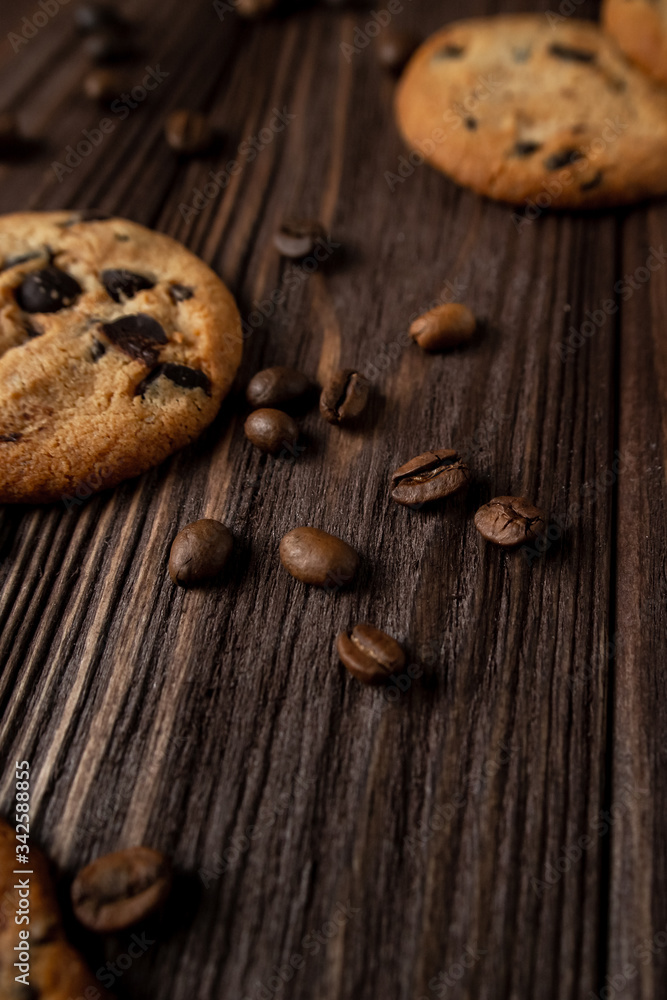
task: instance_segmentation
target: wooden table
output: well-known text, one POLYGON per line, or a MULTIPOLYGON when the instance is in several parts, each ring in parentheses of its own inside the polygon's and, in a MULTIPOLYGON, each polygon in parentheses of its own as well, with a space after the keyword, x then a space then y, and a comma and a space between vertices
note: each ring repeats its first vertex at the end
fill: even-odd
MULTIPOLYGON (((135 0, 124 5, 141 26, 144 55, 127 70, 135 87, 150 67, 168 75, 67 173, 53 169, 105 115, 80 92, 87 64, 66 5, 15 52, 7 36, 40 9, 33 0, 2 3, 0 80, 4 102, 45 145, 25 161, 0 167, 0 211, 98 206, 174 235, 215 268, 237 295, 248 332, 238 386, 200 442, 144 476, 74 505, 3 509, 0 542, 2 813, 11 815, 13 759, 31 761, 34 834, 66 879, 82 864, 109 850, 143 841, 172 855, 180 878, 172 908, 152 932, 153 943, 113 985, 120 997, 401 1000, 575 998, 651 999, 663 994, 667 975, 666 684, 667 268, 646 269, 653 248, 662 253, 667 221, 666 203, 594 215, 548 215, 517 226, 509 208, 484 201, 421 165, 391 189, 386 179, 406 155, 392 120, 393 81, 380 70, 370 45, 341 51, 368 35, 369 11, 311 10, 253 25, 204 2, 135 0), (303 419, 304 451, 283 461, 262 456, 243 438, 244 386, 255 371, 272 364, 294 365, 319 378, 341 363, 365 370, 373 381, 373 400, 362 428, 347 432, 325 426, 315 411, 303 419), (430 512, 409 512, 388 500, 387 477, 397 465, 427 448, 452 444, 468 457, 476 482, 464 501, 430 512), (347 537, 364 557, 359 584, 334 594, 306 588, 281 570, 277 545, 285 531, 307 522, 347 537), (338 630, 369 619, 402 640, 418 675, 399 696, 365 690, 342 672, 333 649, 338 630), (233 569, 223 585, 186 592, 173 587, 165 570, 170 542, 180 525, 203 516, 222 518, 238 539, 233 569), (548 509, 555 525, 547 551, 530 561, 483 544, 471 521, 478 504, 502 493, 526 494, 548 509), (484 322, 472 348, 432 357, 404 344, 408 318, 443 296, 467 301, 484 322), (312 274, 278 257, 270 239, 283 217, 321 217, 337 244, 312 274), (204 108, 223 133, 219 148, 208 157, 180 161, 165 147, 161 123, 178 106, 204 108), (224 191, 196 196, 222 170, 224 191), (273 977, 294 958, 289 983, 273 977)), ((463 11, 463 3, 405 0, 393 24, 427 34, 463 11)), ((129 934, 100 943, 71 931, 94 969, 127 951, 129 934)), ((471 1, 466 14, 536 5, 471 1)))

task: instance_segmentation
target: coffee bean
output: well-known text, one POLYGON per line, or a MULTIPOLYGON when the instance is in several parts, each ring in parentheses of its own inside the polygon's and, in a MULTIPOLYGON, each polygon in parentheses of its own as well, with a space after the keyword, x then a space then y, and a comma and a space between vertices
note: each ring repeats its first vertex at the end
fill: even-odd
POLYGON ((277 0, 236 0, 236 8, 240 16, 247 18, 253 18, 262 16, 277 6, 277 0))
POLYGON ((230 556, 233 546, 233 536, 229 529, 219 521, 212 519, 202 519, 186 525, 176 536, 171 546, 168 570, 173 582, 185 587, 211 580, 219 576, 230 556))
POLYGON ((392 674, 398 673, 404 668, 406 660, 405 655, 397 641, 376 627, 365 623, 355 625, 351 633, 341 632, 337 639, 337 652, 344 666, 355 678, 365 684, 376 685, 386 682, 392 674))
POLYGON ((103 103, 108 103, 120 94, 123 87, 123 80, 117 73, 110 69, 104 68, 98 68, 89 72, 84 79, 83 84, 84 93, 89 99, 103 103))
POLYGON ((179 387, 190 389, 201 388, 209 397, 211 393, 211 386, 209 378, 201 370, 178 364, 170 363, 160 363, 136 386, 134 394, 144 396, 147 387, 162 375, 179 387))
POLYGON ((129 299, 133 298, 139 290, 153 289, 155 282, 147 277, 124 269, 107 269, 101 273, 101 281, 111 298, 116 302, 120 302, 122 297, 129 299))
POLYGON ((409 506, 430 503, 460 492, 467 486, 470 480, 469 470, 456 451, 451 449, 441 449, 417 456, 395 471, 392 477, 392 498, 398 503, 409 506))
POLYGON ((533 540, 545 530, 546 515, 524 497, 501 496, 495 498, 480 508, 475 515, 474 522, 477 529, 486 540, 507 548, 511 548, 533 540))
POLYGON ((121 18, 115 7, 109 4, 92 2, 80 5, 75 9, 74 18, 76 26, 80 33, 85 34, 111 28, 121 30, 127 26, 125 21, 121 18))
POLYGON ((263 407, 277 408, 295 402, 305 395, 311 387, 309 379, 301 372, 293 368, 277 366, 263 370, 255 374, 249 383, 246 392, 246 399, 251 406, 256 408, 263 407))
POLYGON ((359 563, 359 556, 349 544, 337 537, 321 530, 311 527, 300 527, 291 531, 283 537, 280 543, 280 557, 283 567, 293 576, 302 582, 332 589, 337 589, 352 581, 357 571, 359 563))
POLYGON ((20 307, 25 311, 31 313, 51 313, 71 306, 82 291, 78 282, 70 275, 64 271, 54 266, 50 266, 33 272, 27 275, 15 291, 15 296, 20 307))
POLYGON ((287 219, 274 235, 274 245, 282 255, 289 258, 298 259, 306 256, 311 253, 318 239, 324 239, 326 235, 322 226, 317 220, 307 219, 287 219))
POLYGON ((126 929, 146 917, 165 902, 171 887, 171 866, 167 858, 159 852, 147 847, 139 846, 108 854, 97 859, 80 871, 72 883, 71 896, 74 912, 78 920, 87 928, 95 932, 110 933, 126 929))
POLYGON ((410 32, 388 27, 376 38, 376 50, 378 61, 382 68, 394 73, 400 73, 419 44, 419 40, 410 32))
POLYGON ((84 50, 89 59, 98 64, 108 64, 122 62, 130 59, 136 55, 136 50, 133 43, 123 32, 113 28, 107 28, 89 35, 84 42, 84 50))
POLYGON ((410 335, 422 349, 429 351, 440 351, 455 347, 470 341, 475 331, 476 321, 473 313, 466 306, 456 303, 450 303, 441 305, 417 318, 411 325, 409 331, 410 335))
POLYGON ((165 134, 168 144, 174 151, 188 155, 193 155, 204 152, 210 147, 213 136, 213 131, 206 116, 198 111, 179 109, 169 113, 165 123, 165 134))
POLYGON ((298 427, 292 417, 280 410, 269 408, 263 408, 253 411, 248 417, 244 426, 246 436, 250 442, 262 451, 276 455, 283 451, 294 453, 294 448, 297 442, 299 434, 298 427))
POLYGON ((132 358, 140 361, 148 367, 154 366, 160 350, 153 345, 158 344, 162 345, 168 342, 164 329, 155 319, 143 313, 123 316, 113 322, 101 324, 101 330, 112 342, 117 347, 132 358))
POLYGON ((367 403, 370 385, 367 380, 359 373, 353 369, 341 369, 333 374, 323 388, 320 399, 320 411, 325 420, 333 424, 341 424, 352 420, 361 414, 367 403))

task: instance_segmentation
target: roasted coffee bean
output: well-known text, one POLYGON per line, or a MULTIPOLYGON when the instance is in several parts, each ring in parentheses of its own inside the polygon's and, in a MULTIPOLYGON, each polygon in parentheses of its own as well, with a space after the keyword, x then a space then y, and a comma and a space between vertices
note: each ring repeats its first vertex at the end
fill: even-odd
POLYGON ((273 236, 274 244, 282 256, 295 259, 304 257, 311 253, 318 239, 324 239, 326 234, 322 226, 317 220, 307 219, 287 219, 273 236))
POLYGON ((204 152, 210 147, 214 133, 205 115, 197 111, 183 109, 179 109, 170 113, 165 122, 165 134, 168 144, 174 151, 188 155, 192 155, 204 152))
POLYGON ((51 313, 71 306, 82 291, 81 287, 73 277, 64 271, 54 266, 49 266, 40 270, 32 272, 26 276, 15 292, 16 298, 19 305, 24 311, 31 313, 51 313))
POLYGON ((136 55, 136 49, 132 41, 123 32, 113 28, 107 28, 89 35, 84 42, 84 50, 89 59, 98 64, 109 64, 123 62, 130 59, 136 55))
POLYGON ((173 302, 176 303, 188 300, 194 296, 194 289, 181 284, 175 283, 169 287, 169 295, 173 302))
POLYGON ((168 341, 164 329, 155 319, 144 313, 123 316, 113 322, 101 324, 101 330, 110 339, 114 345, 134 359, 142 362, 148 367, 154 367, 160 350, 153 345, 165 345, 168 341))
POLYGON ((108 103, 120 94, 123 87, 123 80, 115 71, 105 68, 99 68, 91 71, 87 74, 83 82, 84 93, 89 99, 103 103, 108 103))
POLYGON ((333 374, 323 388, 320 399, 320 411, 325 420, 333 424, 341 424, 352 420, 359 416, 366 406, 370 387, 368 381, 359 373, 353 369, 341 369, 333 374))
POLYGON ((80 5, 75 9, 74 18, 76 26, 80 33, 85 34, 110 28, 122 30, 127 26, 125 21, 120 16, 116 8, 110 4, 90 2, 80 5))
POLYGON ((249 404, 255 408, 264 407, 279 408, 301 399, 311 389, 311 384, 308 378, 301 372, 293 368, 277 366, 265 369, 255 374, 247 386, 246 397, 249 404))
POLYGON ((417 318, 411 325, 409 331, 410 335, 422 349, 429 351, 439 351, 455 347, 470 341, 474 334, 476 326, 476 321, 474 315, 469 308, 461 304, 455 303, 450 303, 439 306, 417 318))
POLYGON ((239 14, 245 18, 253 18, 262 16, 277 6, 277 0, 236 0, 236 8, 239 14))
POLYGON ((102 272, 101 281, 111 298, 116 302, 120 302, 122 298, 130 299, 134 297, 138 291, 153 288, 155 284, 153 280, 143 275, 122 269, 109 269, 102 272))
POLYGON ((283 567, 293 576, 300 581, 333 590, 343 586, 352 581, 358 569, 359 557, 355 550, 347 543, 336 536, 312 527, 300 527, 291 531, 283 537, 280 543, 280 557, 283 567))
POLYGON ((211 519, 202 519, 185 526, 176 536, 171 547, 169 563, 169 573, 173 582, 185 587, 211 580, 219 576, 230 556, 233 546, 233 536, 229 529, 219 521, 211 519))
POLYGON ((376 51, 378 60, 382 68, 394 73, 400 73, 419 44, 419 40, 414 35, 407 31, 388 27, 376 38, 376 51))
POLYGON ((365 684, 376 685, 386 682, 392 674, 398 673, 404 668, 406 661, 405 655, 397 641, 376 627, 365 623, 355 625, 351 632, 341 632, 337 639, 337 651, 340 659, 348 671, 358 680, 365 684))
POLYGON ((392 478, 392 498, 398 503, 409 506, 433 502, 457 493, 464 489, 470 481, 470 473, 468 467, 461 459, 458 453, 451 449, 441 449, 437 451, 425 453, 414 458, 394 472, 392 478))
POLYGON ((148 847, 140 846, 108 854, 97 859, 79 872, 71 886, 71 897, 75 915, 84 926, 95 932, 111 933, 126 929, 146 917, 165 902, 171 887, 171 866, 167 858, 159 852, 148 847))
POLYGON ((485 539, 501 546, 511 548, 531 541, 544 532, 546 527, 546 515, 524 497, 501 496, 493 499, 478 510, 474 519, 476 528, 485 539))
POLYGON ((263 408, 253 411, 248 417, 244 426, 245 435, 251 443, 264 452, 276 455, 283 451, 293 454, 299 435, 298 426, 291 416, 277 409, 267 408, 263 408))
POLYGON ((144 396, 147 387, 162 375, 181 388, 193 389, 198 388, 202 389, 207 395, 211 396, 211 386, 209 378, 201 370, 174 363, 163 363, 158 365, 136 386, 134 394, 144 396))

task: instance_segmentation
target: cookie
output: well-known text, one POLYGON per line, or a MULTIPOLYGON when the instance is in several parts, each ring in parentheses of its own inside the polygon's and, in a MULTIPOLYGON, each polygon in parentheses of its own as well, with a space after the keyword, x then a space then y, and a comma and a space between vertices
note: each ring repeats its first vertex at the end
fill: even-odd
MULTIPOLYGON (((486 196, 515 204, 535 202, 541 208, 583 208, 622 204, 667 192, 667 93, 627 62, 614 43, 594 23, 573 19, 551 25, 544 15, 513 15, 456 22, 429 38, 411 60, 399 84, 396 101, 397 119, 403 136, 414 151, 409 162, 415 166, 425 159, 460 183, 486 196)), ((391 187, 401 177, 386 176, 391 187)))
POLYGON ((613 36, 624 53, 655 79, 663 84, 667 84, 667 0, 606 0, 603 9, 603 22, 606 29, 613 36))
POLYGON ((101 218, 95 213, 19 213, 0 217, 0 502, 46 502, 63 499, 66 505, 139 474, 193 440, 213 420, 239 366, 242 348, 241 322, 234 299, 223 283, 205 264, 173 239, 121 218, 101 218))

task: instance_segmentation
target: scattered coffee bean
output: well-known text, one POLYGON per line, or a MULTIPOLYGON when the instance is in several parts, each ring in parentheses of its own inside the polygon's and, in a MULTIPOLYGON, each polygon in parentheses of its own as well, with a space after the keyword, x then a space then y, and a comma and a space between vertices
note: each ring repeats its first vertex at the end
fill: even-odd
POLYGON ((275 455, 286 450, 293 454, 299 435, 298 426, 291 416, 277 409, 269 408, 263 408, 253 411, 248 417, 244 426, 246 436, 250 442, 262 451, 275 455))
POLYGON ((120 16, 116 8, 110 4, 90 2, 80 5, 75 9, 74 18, 76 26, 80 33, 87 34, 109 28, 121 30, 127 27, 126 23, 120 16))
POLYGON ((115 302, 120 302, 122 298, 129 299, 133 298, 138 291, 154 288, 155 282, 146 276, 123 269, 107 269, 102 272, 101 281, 109 295, 115 302))
POLYGON ((173 582, 185 587, 211 580, 218 577, 228 560, 233 548, 233 536, 229 529, 219 521, 212 519, 202 519, 186 525, 176 536, 171 546, 168 570, 173 582))
POLYGON ((82 291, 81 287, 73 277, 64 271, 54 266, 50 266, 33 272, 27 275, 15 291, 15 296, 20 307, 25 311, 31 313, 50 313, 71 306, 82 291))
POLYGON ((340 633, 337 639, 337 652, 344 666, 360 682, 371 685, 377 685, 386 682, 392 674, 400 672, 404 668, 406 660, 405 655, 397 641, 376 627, 362 622, 355 626, 351 633, 345 631, 340 633))
POLYGON ((278 366, 262 370, 255 374, 248 384, 246 392, 246 399, 251 406, 256 408, 263 407, 277 408, 295 402, 304 396, 312 386, 309 379, 301 372, 293 368, 278 366))
POLYGON ((139 313, 131 315, 122 316, 113 322, 101 324, 101 330, 113 344, 133 359, 138 360, 148 367, 153 367, 157 361, 159 350, 155 345, 163 345, 167 343, 167 337, 163 328, 154 318, 146 314, 139 313))
POLYGON ((352 420, 359 416, 366 406, 370 387, 368 381, 359 373, 353 369, 341 369, 333 374, 323 388, 320 399, 320 411, 325 420, 333 424, 341 424, 352 420))
POLYGON ((205 152, 210 147, 213 136, 213 131, 206 116, 198 111, 179 109, 169 113, 165 123, 165 134, 168 144, 174 151, 188 155, 193 155, 205 152))
POLYGON ((86 39, 83 46, 86 54, 92 61, 98 64, 106 64, 122 62, 131 58, 136 55, 136 50, 131 40, 123 32, 110 28, 89 35, 86 39))
POLYGON ((456 451, 451 449, 441 449, 417 456, 395 471, 392 477, 392 498, 398 503, 408 506, 430 503, 458 493, 466 487, 471 479, 469 470, 456 451))
POLYGON ((409 331, 410 335, 422 349, 429 351, 439 351, 455 347, 470 341, 475 331, 476 323, 474 315, 466 306, 456 303, 450 303, 441 305, 417 318, 411 325, 409 331))
POLYGON ((478 510, 474 519, 476 528, 485 539, 501 546, 511 548, 533 540, 546 529, 546 515, 524 497, 501 496, 493 499, 478 510))
POLYGON ((108 103, 120 94, 123 86, 123 80, 115 71, 105 68, 97 68, 87 74, 83 82, 84 93, 89 99, 103 103, 108 103))
POLYGON ((267 13, 277 5, 277 0, 236 0, 236 7, 238 14, 245 18, 252 18, 259 17, 267 13))
POLYGON ((408 31, 395 29, 388 27, 376 38, 376 51, 378 60, 382 68, 394 73, 400 73, 419 44, 419 40, 408 31))
POLYGON ((159 852, 147 847, 140 846, 108 854, 97 859, 80 871, 74 880, 71 889, 71 897, 75 915, 84 926, 95 932, 110 933, 126 929, 149 915, 165 901, 171 888, 171 866, 167 858, 159 852))
POLYGON ((280 542, 280 557, 283 567, 293 576, 302 582, 331 589, 337 589, 352 581, 358 569, 359 557, 355 550, 347 543, 336 536, 312 527, 299 527, 286 534, 280 542))
POLYGON ((311 253, 318 239, 324 239, 326 235, 323 227, 317 220, 299 219, 287 219, 274 235, 274 244, 282 256, 295 259, 304 257, 311 253))

